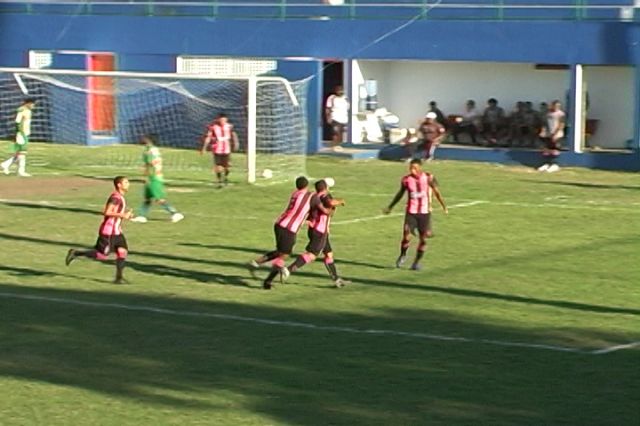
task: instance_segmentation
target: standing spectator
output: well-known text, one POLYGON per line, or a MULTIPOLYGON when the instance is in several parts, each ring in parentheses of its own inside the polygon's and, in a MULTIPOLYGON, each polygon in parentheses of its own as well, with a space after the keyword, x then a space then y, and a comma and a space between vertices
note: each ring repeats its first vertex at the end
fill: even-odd
POLYGON ((488 100, 486 109, 484 111, 482 118, 483 135, 490 145, 495 145, 500 138, 504 135, 505 123, 505 116, 504 109, 498 106, 498 102, 494 97, 488 100))
POLYGON ((228 184, 228 177, 230 170, 230 155, 233 150, 238 150, 238 139, 231 123, 229 123, 228 118, 224 113, 220 113, 213 122, 209 125, 207 133, 200 151, 201 154, 205 152, 211 142, 214 159, 214 166, 213 170, 216 175, 219 188, 228 184), (222 176, 224 171, 224 181, 222 176))
POLYGON ((538 169, 538 171, 556 172, 561 169, 557 164, 557 158, 560 153, 560 141, 564 136, 564 132, 566 117, 565 113, 561 109, 561 104, 559 100, 554 100, 549 107, 546 117, 546 121, 539 135, 543 140, 545 144, 542 154, 544 162, 538 169))
POLYGON ((435 120, 446 129, 448 124, 445 117, 444 113, 437 107, 437 103, 435 101, 431 101, 429 104, 429 108, 430 108, 428 112, 432 112, 436 114, 436 118, 435 120))
POLYGON ((421 134, 422 138, 421 146, 424 150, 424 158, 428 161, 433 160, 436 148, 441 142, 446 134, 446 130, 441 124, 437 122, 437 116, 435 112, 431 111, 426 114, 424 121, 421 124, 419 130, 421 134))
POLYGON ((471 138, 473 144, 477 144, 476 135, 477 135, 480 122, 480 115, 478 111, 474 100, 468 100, 465 106, 465 110, 461 116, 457 117, 453 126, 452 132, 454 140, 457 144, 459 141, 459 135, 466 132, 471 138))
POLYGON ((9 169, 14 162, 18 162, 18 175, 22 177, 30 177, 31 175, 26 172, 26 161, 27 149, 31 132, 32 111, 35 105, 35 99, 27 98, 17 110, 15 119, 16 131, 15 141, 13 145, 13 153, 11 157, 0 164, 4 174, 10 174, 9 169))
POLYGON ((325 107, 325 113, 326 119, 332 128, 332 146, 340 145, 343 141, 343 135, 349 120, 349 113, 350 107, 348 99, 344 94, 344 90, 342 86, 336 86, 334 94, 330 95, 327 99, 325 107))

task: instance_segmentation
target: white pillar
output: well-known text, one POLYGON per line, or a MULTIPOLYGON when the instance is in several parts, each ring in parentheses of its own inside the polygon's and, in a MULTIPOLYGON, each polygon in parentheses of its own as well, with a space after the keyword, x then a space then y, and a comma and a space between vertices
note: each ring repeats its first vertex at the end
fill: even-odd
POLYGON ((257 113, 257 80, 255 76, 251 76, 248 80, 248 95, 247 138, 247 172, 248 170, 247 181, 250 183, 256 183, 256 127, 257 121, 256 117, 257 113))
POLYGON ((583 66, 580 64, 574 64, 573 79, 572 77, 573 86, 572 91, 574 95, 572 112, 574 112, 572 118, 566 117, 573 126, 573 153, 583 153, 584 130, 585 120, 583 119, 584 113, 584 93, 583 66))

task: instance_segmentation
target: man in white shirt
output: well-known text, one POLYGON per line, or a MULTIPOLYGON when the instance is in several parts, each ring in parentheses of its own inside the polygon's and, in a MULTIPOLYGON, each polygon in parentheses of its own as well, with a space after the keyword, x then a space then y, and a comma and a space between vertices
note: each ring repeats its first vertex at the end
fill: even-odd
POLYGON ((332 145, 335 146, 341 144, 343 140, 343 135, 345 128, 348 123, 350 106, 348 100, 344 94, 343 86, 336 86, 334 94, 330 95, 327 99, 325 107, 325 113, 327 121, 332 126, 332 145))
POLYGON ((471 138, 471 140, 474 145, 477 143, 476 136, 479 131, 481 114, 477 109, 474 100, 469 100, 466 102, 465 111, 461 115, 456 117, 455 123, 453 126, 452 132, 454 140, 457 144, 459 142, 458 135, 466 132, 471 138))
POLYGON ((564 133, 566 118, 566 114, 562 111, 560 101, 556 100, 550 104, 540 135, 541 139, 546 143, 542 153, 543 157, 543 164, 537 169, 538 171, 555 172, 561 169, 557 163, 557 158, 560 154, 560 149, 561 139, 564 138, 564 133))

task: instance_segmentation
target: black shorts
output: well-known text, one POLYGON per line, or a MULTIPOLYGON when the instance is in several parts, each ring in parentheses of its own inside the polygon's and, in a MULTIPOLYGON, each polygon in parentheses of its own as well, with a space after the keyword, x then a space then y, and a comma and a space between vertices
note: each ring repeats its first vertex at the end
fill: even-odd
POLYGON ((219 166, 227 168, 230 166, 230 154, 214 154, 214 165, 219 166))
POLYGON ((296 234, 291 231, 276 224, 274 227, 274 231, 276 243, 276 249, 278 253, 285 254, 291 254, 294 246, 296 242, 296 234))
POLYGON ((406 213, 405 218, 404 225, 405 229, 408 229, 411 234, 416 235, 431 235, 432 231, 431 226, 431 218, 430 213, 424 214, 414 214, 406 213))
POLYGON ((332 250, 329 239, 329 233, 321 233, 317 231, 312 228, 308 228, 308 235, 309 241, 305 249, 308 252, 318 256, 321 252, 325 254, 332 252, 332 250))
POLYGON ((102 254, 106 256, 112 253, 116 253, 118 248, 122 248, 128 251, 128 247, 126 239, 123 233, 119 235, 106 236, 104 235, 99 235, 95 245, 95 249, 102 254))

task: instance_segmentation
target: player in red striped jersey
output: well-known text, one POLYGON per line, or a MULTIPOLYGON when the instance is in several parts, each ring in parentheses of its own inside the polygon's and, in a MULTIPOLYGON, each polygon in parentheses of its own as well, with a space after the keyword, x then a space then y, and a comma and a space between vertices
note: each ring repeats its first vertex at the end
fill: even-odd
MULTIPOLYGON (((303 254, 299 255, 293 263, 288 268, 289 273, 292 273, 314 260, 322 252, 325 266, 337 289, 351 282, 338 275, 334 260, 333 251, 329 240, 330 230, 330 221, 336 207, 345 205, 345 201, 341 199, 334 199, 328 190, 327 184, 323 179, 315 183, 316 190, 310 202, 310 210, 308 224, 308 232, 309 242, 303 254)), ((288 277, 287 272, 283 276, 288 277)))
POLYGON ((247 264, 253 276, 261 264, 272 261, 272 268, 269 274, 263 283, 263 288, 271 290, 273 279, 280 273, 283 280, 287 278, 281 274, 287 274, 288 272, 284 265, 286 258, 291 254, 296 241, 297 233, 307 217, 309 210, 309 204, 312 194, 308 190, 308 179, 302 176, 296 179, 296 190, 292 193, 288 204, 285 210, 276 220, 274 227, 274 231, 276 243, 276 249, 266 253, 247 264))
POLYGON ((116 176, 113 181, 115 190, 110 194, 103 211, 103 219, 99 228, 98 237, 94 248, 89 250, 71 249, 68 251, 65 262, 67 266, 78 257, 85 257, 96 260, 104 260, 108 257, 110 253, 115 252, 116 256, 116 274, 114 283, 120 284, 125 282, 123 275, 128 248, 127 242, 122 230, 122 221, 131 219, 133 215, 132 210, 127 210, 124 196, 128 190, 129 186, 129 182, 127 178, 123 176, 116 176))
POLYGON ((432 195, 435 195, 446 215, 448 210, 438 186, 437 181, 433 175, 423 171, 421 167, 422 163, 420 159, 415 159, 410 162, 409 169, 410 173, 402 178, 400 189, 388 207, 384 208, 382 213, 389 214, 396 203, 400 201, 406 191, 408 194, 405 218, 403 228, 403 235, 401 243, 401 252, 396 262, 396 267, 401 267, 406 260, 406 256, 412 234, 418 232, 419 242, 415 259, 411 267, 412 271, 421 269, 419 263, 426 249, 426 239, 432 236, 431 223, 432 195))
POLYGON ((201 154, 205 152, 210 143, 211 144, 214 162, 214 166, 213 170, 217 177, 218 187, 222 187, 223 183, 228 185, 228 178, 230 167, 230 153, 238 149, 238 142, 237 135, 233 129, 233 125, 228 121, 228 117, 221 112, 212 123, 208 127, 207 132, 200 151, 201 154), (224 181, 222 175, 224 171, 224 181))

